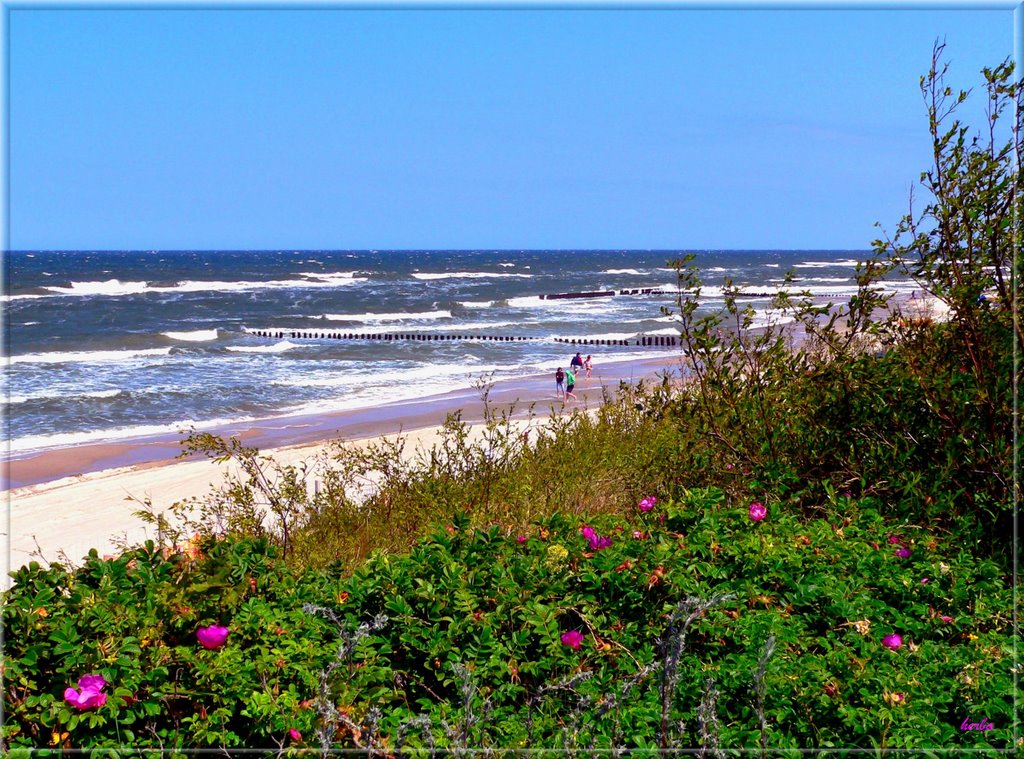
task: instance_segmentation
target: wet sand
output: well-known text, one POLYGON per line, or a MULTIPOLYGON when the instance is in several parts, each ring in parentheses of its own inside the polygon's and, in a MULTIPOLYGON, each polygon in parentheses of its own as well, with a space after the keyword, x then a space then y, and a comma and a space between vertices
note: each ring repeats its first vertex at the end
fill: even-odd
MULTIPOLYGON (((7 528, 2 535, 10 568, 22 567, 38 550, 44 560, 56 560, 61 552, 76 561, 94 547, 102 554, 113 552, 119 539, 134 543, 153 536, 133 513, 148 498, 158 511, 187 498, 201 496, 223 480, 230 467, 199 457, 181 460, 181 436, 159 435, 107 443, 90 444, 27 455, 6 462, 8 509, 7 528)), ((471 387, 417 400, 383 404, 370 408, 301 416, 276 417, 223 427, 210 431, 225 437, 235 437, 286 464, 310 460, 334 441, 368 441, 401 432, 408 437, 407 450, 411 456, 418 448, 429 449, 447 415, 459 411, 463 421, 472 424, 483 421, 485 407, 479 391, 471 387)), ((621 382, 656 381, 667 371, 680 374, 679 350, 666 349, 664 353, 639 361, 597 364, 591 380, 581 380, 576 388, 577 401, 567 404, 555 400, 553 376, 540 375, 494 383, 487 399, 492 409, 502 411, 512 409, 513 418, 541 417, 575 408, 597 409, 606 393, 614 393, 621 382)))
MULTIPOLYGON (((367 408, 291 416, 272 417, 222 426, 208 431, 224 437, 236 437, 247 444, 261 449, 276 448, 342 438, 352 440, 436 426, 442 423, 447 414, 462 409, 464 421, 482 421, 484 408, 479 391, 473 388, 465 388, 438 395, 392 403, 382 396, 380 405, 367 408)), ((4 464, 4 489, 17 489, 75 475, 134 465, 173 462, 182 451, 182 435, 162 434, 107 442, 101 442, 24 454, 13 454, 4 464)), ((666 369, 679 370, 679 350, 666 349, 662 355, 638 361, 614 362, 596 366, 592 378, 577 385, 578 403, 593 405, 601 401, 602 388, 612 391, 623 381, 631 383, 641 379, 652 379, 666 369)), ((531 406, 542 416, 562 409, 563 403, 555 401, 553 376, 537 375, 494 383, 489 399, 494 408, 508 408, 512 403, 523 416, 531 406)))
MULTIPOLYGON (((31 560, 38 547, 44 559, 53 560, 62 552, 75 561, 94 547, 102 554, 114 551, 118 538, 137 543, 148 537, 142 523, 133 514, 147 498, 158 511, 187 498, 200 496, 222 482, 229 469, 202 458, 180 460, 181 436, 161 435, 28 454, 4 462, 5 482, 9 482, 7 530, 0 534, 0 544, 11 568, 31 560)), ((449 413, 460 411, 462 420, 471 424, 484 420, 484 405, 478 390, 468 388, 412 401, 389 403, 384 397, 376 407, 300 416, 284 416, 222 427, 210 431, 225 437, 236 437, 287 465, 304 462, 325 451, 332 440, 369 441, 401 432, 407 436, 407 452, 428 448, 438 439, 437 430, 449 413)), ((641 361, 597 363, 592 379, 576 386, 579 400, 566 406, 555 400, 553 376, 539 375, 495 383, 488 398, 493 409, 505 410, 514 405, 513 417, 526 419, 531 413, 541 419, 569 408, 597 409, 605 393, 614 393, 620 382, 657 381, 667 371, 681 375, 681 350, 668 349, 641 361)), ((889 306, 910 318, 946 319, 945 310, 930 297, 911 301, 900 297, 889 306)), ((802 341, 802 329, 793 335, 794 342, 802 341)))

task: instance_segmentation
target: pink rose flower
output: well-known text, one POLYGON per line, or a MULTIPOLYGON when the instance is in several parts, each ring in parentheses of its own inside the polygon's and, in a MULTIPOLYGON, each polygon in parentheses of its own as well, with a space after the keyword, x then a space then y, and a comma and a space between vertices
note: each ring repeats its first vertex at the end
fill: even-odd
POLYGON ((754 500, 750 505, 749 510, 749 515, 750 519, 756 522, 762 521, 767 516, 767 510, 763 503, 754 500))
POLYGON ((106 684, 105 680, 102 675, 86 675, 80 678, 78 682, 79 690, 68 687, 64 693, 64 699, 70 705, 80 710, 86 710, 99 708, 105 705, 107 696, 102 691, 106 684))
POLYGON ((901 540, 898 536, 894 535, 890 535, 888 538, 888 542, 891 544, 898 544, 902 541, 901 540))
POLYGON ((952 623, 955 619, 951 617, 946 615, 943 615, 939 618, 945 623, 952 623))
POLYGON ((581 530, 581 534, 587 538, 590 548, 595 551, 610 547, 612 544, 612 539, 608 537, 603 537, 599 535, 589 526, 584 526, 581 530))
POLYGON ((900 547, 894 551, 894 556, 901 558, 907 558, 911 556, 911 552, 908 548, 904 547, 900 547))
POLYGON ((523 543, 527 542, 527 538, 525 535, 519 534, 516 539, 519 544, 523 544, 523 543))
POLYGON ((929 583, 929 578, 926 577, 921 579, 921 584, 924 585, 929 583))
POLYGON ((289 728, 288 734, 292 741, 296 742, 301 741, 302 737, 300 732, 294 728, 289 728))
POLYGON ((655 496, 649 496, 640 501, 638 506, 641 512, 649 512, 653 509, 656 504, 657 500, 655 496))
POLYGON ((103 689, 106 684, 105 678, 99 674, 93 675, 86 675, 80 678, 78 683, 80 689, 94 689, 98 691, 103 689))
POLYGON ((563 633, 561 636, 561 641, 563 645, 569 646, 575 650, 579 650, 584 639, 583 635, 579 631, 574 630, 563 633))
POLYGON ((902 645, 902 637, 898 634, 890 634, 882 638, 882 645, 887 648, 894 651, 899 649, 902 645))
POLYGON ((219 648, 226 640, 229 634, 229 628, 217 625, 212 626, 204 627, 198 629, 196 635, 199 644, 205 648, 211 650, 219 648))

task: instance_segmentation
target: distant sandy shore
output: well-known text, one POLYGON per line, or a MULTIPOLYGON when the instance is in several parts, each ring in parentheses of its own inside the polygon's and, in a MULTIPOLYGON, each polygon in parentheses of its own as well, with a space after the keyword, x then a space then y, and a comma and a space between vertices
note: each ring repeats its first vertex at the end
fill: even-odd
MULTIPOLYGON (((148 537, 145 525, 133 514, 147 498, 158 511, 187 498, 204 495, 223 481, 229 467, 202 458, 180 459, 181 437, 163 435, 41 452, 7 461, 8 527, 2 537, 8 546, 4 588, 8 569, 20 567, 39 555, 46 561, 55 561, 62 552, 75 562, 94 548, 101 554, 113 552, 119 540, 137 544, 148 537)), ((477 390, 463 389, 419 400, 387 403, 371 408, 314 415, 271 418, 212 430, 215 434, 236 438, 285 464, 310 460, 338 439, 363 442, 401 433, 408 437, 407 450, 411 456, 417 448, 428 450, 438 438, 437 431, 448 414, 460 410, 463 421, 473 424, 483 420, 484 405, 477 390)), ((652 381, 669 371, 678 374, 681 370, 679 350, 669 350, 642 361, 596 364, 592 379, 579 381, 576 392, 580 400, 567 406, 555 401, 553 376, 541 375, 494 383, 488 399, 494 409, 514 408, 514 416, 526 419, 531 413, 540 419, 573 407, 597 409, 605 392, 614 392, 621 382, 652 381)))

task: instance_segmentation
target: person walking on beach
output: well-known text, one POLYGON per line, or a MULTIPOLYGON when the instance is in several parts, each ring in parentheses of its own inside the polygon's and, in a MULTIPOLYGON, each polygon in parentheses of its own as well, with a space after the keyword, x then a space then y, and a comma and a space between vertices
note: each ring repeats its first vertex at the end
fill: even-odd
POLYGON ((571 370, 574 375, 578 375, 582 372, 583 368, 583 361, 579 352, 578 351, 571 360, 570 365, 571 370))
POLYGON ((571 367, 566 373, 566 384, 565 397, 566 399, 570 398, 577 399, 573 392, 576 379, 576 377, 571 367))
POLYGON ((555 375, 556 385, 556 398, 562 397, 564 401, 565 395, 564 381, 565 379, 565 373, 560 366, 556 371, 555 375))
POLYGON ((584 362, 585 374, 585 379, 591 379, 593 364, 592 360, 592 356, 589 354, 584 362))

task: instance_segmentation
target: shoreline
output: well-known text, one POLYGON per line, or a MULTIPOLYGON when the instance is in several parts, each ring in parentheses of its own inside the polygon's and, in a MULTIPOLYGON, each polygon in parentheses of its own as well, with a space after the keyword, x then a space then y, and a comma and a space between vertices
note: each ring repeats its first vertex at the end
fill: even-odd
MULTIPOLYGON (((137 543, 153 536, 134 514, 148 498, 155 512, 165 510, 174 503, 211 492, 233 468, 231 463, 220 464, 200 455, 180 459, 181 441, 171 434, 46 451, 20 461, 7 462, 10 472, 22 482, 8 490, 8 518, 4 538, 9 571, 36 559, 52 562, 64 556, 75 562, 94 548, 101 554, 116 552, 118 541, 137 543)), ((328 451, 338 441, 359 446, 400 434, 406 437, 408 456, 429 448, 439 440, 438 431, 448 414, 457 412, 475 435, 483 429, 484 403, 476 389, 470 387, 415 401, 402 401, 364 409, 268 419, 211 430, 215 435, 234 436, 282 464, 300 464, 328 451)), ((564 405, 554 398, 553 377, 540 375, 497 381, 487 396, 492 409, 503 411, 513 406, 512 419, 540 418, 572 409, 595 410, 607 393, 613 393, 621 384, 655 380, 667 372, 681 371, 681 355, 673 353, 642 360, 595 365, 593 377, 577 384, 578 401, 564 405)), ((10 585, 5 571, 4 588, 10 585)))
MULTIPOLYGON (((362 439, 440 425, 448 413, 461 410, 465 421, 483 421, 483 406, 478 389, 466 387, 418 399, 393 401, 360 408, 267 417, 215 426, 201 431, 227 438, 236 437, 247 445, 262 449, 273 449, 339 439, 362 439)), ((180 461, 182 433, 161 433, 8 455, 3 462, 3 479, 0 489, 12 492, 61 479, 130 466, 158 466, 180 461)), ((652 379, 666 369, 678 370, 681 358, 679 349, 670 349, 661 356, 629 361, 610 361, 597 365, 589 385, 585 380, 577 384, 578 403, 593 403, 601 400, 601 388, 615 389, 621 381, 630 382, 652 379)), ((492 406, 507 407, 515 403, 524 414, 532 404, 544 415, 561 408, 552 391, 553 380, 547 373, 495 381, 489 396, 492 406)))
MULTIPOLYGON (((74 560, 94 548, 103 553, 115 550, 117 537, 135 544, 146 539, 146 527, 133 513, 148 498, 157 512, 183 500, 204 495, 223 481, 229 467, 200 455, 180 457, 182 436, 164 433, 145 437, 46 450, 3 462, 12 486, 8 490, 8 528, 0 537, 7 547, 8 569, 25 564, 41 551, 43 560, 53 559, 46 554, 61 553, 74 560)), ((438 431, 448 414, 458 413, 472 436, 481 432, 485 405, 478 388, 464 387, 420 399, 385 402, 373 407, 274 417, 220 426, 206 431, 222 437, 235 437, 281 464, 296 465, 311 460, 338 443, 363 445, 401 435, 406 438, 408 456, 429 448, 439 440, 438 431)), ((490 385, 487 400, 492 409, 515 420, 542 419, 576 408, 592 412, 623 383, 657 380, 666 373, 683 376, 682 350, 670 350, 649 358, 596 364, 593 379, 577 383, 577 402, 567 405, 555 399, 550 374, 539 374, 500 380, 490 385)), ((899 307, 909 305, 897 299, 896 310, 914 318, 943 319, 928 300, 918 301, 905 311, 899 307)))

